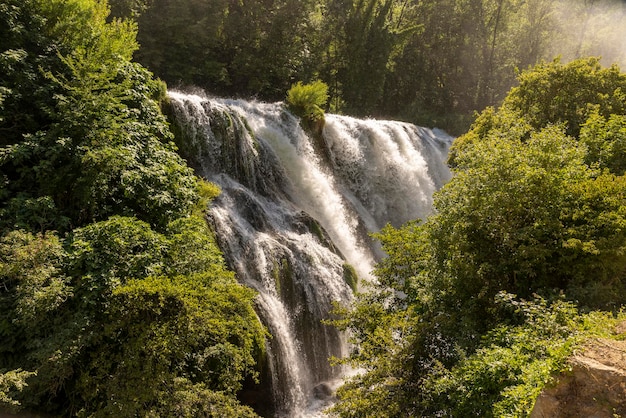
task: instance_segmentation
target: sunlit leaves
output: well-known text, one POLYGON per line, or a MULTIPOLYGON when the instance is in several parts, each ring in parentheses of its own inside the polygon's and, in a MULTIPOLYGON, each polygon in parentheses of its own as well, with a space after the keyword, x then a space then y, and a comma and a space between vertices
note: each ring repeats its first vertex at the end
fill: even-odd
POLYGON ((328 99, 328 86, 320 80, 312 83, 303 85, 302 82, 295 83, 287 93, 287 103, 290 109, 296 114, 301 117, 312 121, 316 121, 322 119, 324 115, 323 107, 326 103, 328 99))
POLYGON ((588 147, 587 162, 591 164, 597 163, 601 167, 610 169, 608 170, 617 175, 623 175, 626 171, 626 115, 613 114, 607 118, 593 112, 581 128, 580 141, 588 147))
POLYGON ((58 237, 52 233, 45 235, 34 235, 16 230, 3 236, 0 242, 0 288, 5 292, 11 289, 15 289, 17 322, 24 324, 47 321, 47 316, 58 308, 72 296, 72 290, 69 284, 69 278, 64 274, 62 267, 66 254, 58 237))
POLYGON ((514 309, 522 324, 512 326, 504 325, 494 328, 484 337, 478 350, 450 369, 431 374, 423 384, 431 397, 429 406, 431 413, 444 413, 450 416, 464 416, 476 414, 483 417, 525 416, 530 413, 536 398, 545 384, 551 381, 553 373, 560 372, 579 339, 577 329, 579 320, 575 305, 560 300, 550 304, 540 298, 530 301, 516 300, 513 295, 502 293, 497 296, 500 307, 504 309, 514 309))
MULTIPOLYGON (((442 193, 436 204, 442 214, 451 213, 441 219, 463 219, 450 227, 459 230, 459 225, 465 225, 461 241, 457 235, 448 242, 473 242, 463 251, 483 255, 472 262, 484 284, 496 279, 496 286, 527 296, 538 289, 566 289, 582 302, 599 306, 621 296, 619 281, 622 274, 624 239, 624 180, 601 169, 621 174, 624 101, 621 93, 625 79, 616 67, 602 69, 594 58, 563 65, 558 62, 542 65, 521 75, 521 86, 512 90, 499 111, 489 109, 480 116, 471 130, 453 147, 452 158, 458 175, 442 193), (567 138, 558 126, 575 135, 567 138)), ((441 240, 449 240, 444 233, 441 240)))
POLYGON ((541 128, 550 123, 565 123, 567 134, 578 137, 581 127, 595 111, 606 118, 613 114, 626 114, 626 103, 624 96, 626 89, 626 74, 622 73, 618 67, 602 68, 597 58, 574 60, 568 64, 562 64, 558 61, 539 65, 532 70, 522 73, 519 78, 520 85, 511 90, 504 103, 505 108, 519 111, 534 128, 541 128))
POLYGON ((396 408, 411 416, 525 416, 553 372, 557 372, 578 341, 578 330, 597 333, 603 326, 582 324, 594 315, 579 317, 574 301, 582 308, 615 310, 626 302, 625 284, 626 246, 626 182, 622 165, 624 127, 623 74, 615 67, 603 70, 594 59, 563 65, 557 62, 540 66, 520 76, 521 85, 512 91, 500 109, 489 108, 478 117, 471 131, 456 141, 450 156, 455 175, 434 197, 435 214, 422 223, 413 222, 398 229, 387 227, 377 235, 388 255, 375 269, 379 280, 374 293, 359 295, 351 310, 340 311, 344 318, 337 323, 347 328, 364 349, 350 357, 367 371, 339 391, 340 401, 335 409, 342 416, 393 416, 396 408), (389 397, 379 397, 381 388, 389 389, 389 397), (393 348, 376 350, 378 341, 393 348), (370 319, 387 325, 374 326, 370 319), (373 312, 371 318, 362 312, 373 312))
POLYGON ((18 407, 21 404, 12 397, 13 393, 11 392, 21 392, 27 385, 26 380, 31 376, 35 375, 36 373, 21 370, 21 369, 9 371, 8 372, 0 373, 0 407, 9 408, 9 409, 18 407))
MULTIPOLYGON (((180 397, 196 397, 204 392, 212 398, 222 394, 223 402, 231 405, 224 410, 243 408, 233 401, 233 394, 241 387, 241 381, 244 375, 255 376, 254 367, 258 355, 262 354, 264 333, 249 302, 253 292, 234 282, 232 275, 224 272, 207 271, 204 275, 167 277, 152 277, 130 281, 113 292, 102 343, 94 354, 79 382, 78 390, 88 408, 97 412, 97 416, 109 416, 113 414, 144 414, 154 410, 160 411, 160 416, 169 416, 167 409, 190 408, 191 404, 176 405, 169 403, 180 397)), ((203 401, 194 408, 208 408, 203 401)), ((219 414, 219 407, 212 413, 219 414)))
MULTIPOLYGON (((567 289, 582 280, 589 285, 593 283, 611 283, 621 277, 625 239, 624 228, 625 189, 623 179, 599 172, 585 164, 586 149, 564 136, 560 129, 552 127, 533 134, 525 143, 514 137, 503 138, 494 130, 486 137, 472 143, 464 155, 458 175, 442 190, 435 204, 440 214, 431 222, 433 246, 438 252, 456 248, 437 265, 466 288, 473 283, 478 294, 492 295, 499 290, 507 290, 526 297, 539 290, 567 289)), ((603 304, 600 297, 594 301, 587 299, 583 303, 603 304)))
POLYGON ((80 280, 80 287, 86 291, 88 300, 92 303, 101 298, 106 298, 115 287, 130 278, 138 278, 160 273, 163 268, 163 255, 166 249, 166 238, 150 229, 149 225, 131 218, 114 217, 106 221, 91 224, 74 232, 71 249, 70 268, 72 272, 85 274, 84 278, 80 280))
POLYGON ((195 178, 171 143, 172 135, 156 101, 163 99, 164 87, 147 70, 129 61, 136 46, 134 23, 107 20, 107 3, 87 0, 55 1, 24 0, 0 5, 0 17, 10 25, 1 25, 2 41, 0 100, 0 147, 0 292, 0 371, 13 370, 0 376, 0 401, 60 415, 85 416, 255 416, 251 410, 238 404, 235 395, 245 377, 256 377, 255 364, 263 353, 265 333, 252 307, 253 292, 237 283, 226 265, 203 216, 209 201, 219 193, 218 187, 195 178))
POLYGON ((49 37, 56 40, 62 54, 95 54, 88 58, 97 60, 102 59, 109 61, 112 56, 118 55, 125 60, 129 60, 137 46, 135 39, 134 24, 129 21, 115 21, 107 23, 106 19, 109 12, 107 2, 96 2, 88 0, 76 0, 66 1, 52 0, 43 2, 37 6, 47 18, 45 29, 49 37))
MULTIPOLYGON (((265 331, 257 318, 252 305, 253 291, 236 283, 233 273, 226 270, 222 257, 204 219, 196 214, 168 224, 166 235, 153 231, 147 223, 131 218, 118 216, 74 230, 69 244, 64 247, 56 235, 37 236, 15 230, 2 239, 0 273, 3 314, 0 318, 0 332, 5 335, 0 352, 1 364, 12 364, 10 358, 21 358, 20 364, 40 371, 40 375, 32 380, 33 392, 26 391, 24 399, 31 405, 38 405, 41 397, 57 391, 69 380, 75 382, 71 396, 75 405, 102 415, 140 413, 157 410, 164 416, 173 399, 183 398, 196 399, 189 405, 180 407, 204 410, 210 406, 199 401, 200 393, 218 397, 225 413, 232 410, 250 415, 251 411, 240 406, 234 398, 245 376, 256 377, 255 365, 264 352, 265 331), (29 350, 26 360, 15 350, 29 350), (23 338, 19 343, 13 338, 19 335, 23 338)), ((221 407, 211 407, 217 417, 221 407)))
POLYGON ((413 358, 412 347, 413 337, 419 328, 416 315, 411 309, 398 311, 379 294, 359 294, 358 303, 349 311, 338 307, 334 313, 344 318, 333 322, 339 329, 348 331, 355 348, 342 362, 352 365, 359 372, 347 380, 337 393, 340 400, 331 410, 343 417, 383 417, 396 416, 401 413, 406 413, 406 390, 409 383, 413 358))

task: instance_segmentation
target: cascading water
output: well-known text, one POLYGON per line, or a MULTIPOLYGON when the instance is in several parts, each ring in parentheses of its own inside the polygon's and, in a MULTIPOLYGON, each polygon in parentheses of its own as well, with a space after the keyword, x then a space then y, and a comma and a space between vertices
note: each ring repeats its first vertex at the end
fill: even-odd
POLYGON ((431 210, 432 194, 451 176, 445 161, 452 138, 443 133, 399 122, 363 120, 327 114, 322 135, 314 139, 302 130, 297 119, 281 105, 219 99, 169 92, 175 124, 185 141, 180 149, 200 175, 221 186, 222 194, 211 204, 210 217, 227 261, 242 282, 258 291, 257 312, 272 335, 268 342, 268 361, 275 413, 279 417, 303 417, 322 416, 320 411, 330 400, 330 389, 346 372, 339 366, 331 367, 328 358, 344 356, 349 352, 344 336, 321 320, 328 319, 333 301, 346 302, 351 299, 356 277, 369 278, 375 261, 382 255, 367 235, 389 222, 397 226, 409 220, 426 217, 431 210))

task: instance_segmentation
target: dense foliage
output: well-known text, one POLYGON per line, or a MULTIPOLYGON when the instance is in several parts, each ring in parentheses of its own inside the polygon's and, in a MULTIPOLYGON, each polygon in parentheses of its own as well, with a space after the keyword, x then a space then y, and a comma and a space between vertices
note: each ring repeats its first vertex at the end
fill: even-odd
POLYGON ((204 218, 203 209, 220 190, 196 178, 177 153, 157 100, 163 99, 164 85, 131 59, 136 47, 136 25, 127 21, 107 20, 107 3, 89 0, 7 0, 0 4, 0 364, 0 407, 23 407, 65 416, 203 416, 230 417, 255 416, 252 410, 239 404, 236 397, 245 378, 256 378, 256 362, 263 354, 265 333, 253 309, 253 292, 237 283, 232 272, 228 271, 204 218))
POLYGON ((300 82, 293 85, 287 93, 286 103, 289 108, 293 113, 309 121, 314 121, 322 119, 324 115, 323 107, 326 103, 328 99, 328 86, 319 80, 313 83, 304 85, 300 82))
POLYGON ((625 61, 624 52, 610 45, 621 46, 626 10, 624 3, 612 0, 589 1, 517 0, 251 0, 239 1, 214 0, 111 0, 117 16, 134 16, 139 24, 137 59, 173 86, 200 87, 216 95, 254 97, 266 100, 282 100, 290 86, 299 80, 306 84, 319 79, 329 86, 328 109, 357 116, 393 117, 428 126, 438 126, 458 134, 465 131, 474 112, 498 103, 515 82, 516 71, 561 54, 568 59, 592 54, 603 55, 607 62, 625 61))
POLYGON ((335 322, 352 333, 358 349, 346 360, 366 371, 339 390, 341 400, 334 409, 341 416, 526 416, 552 372, 558 371, 581 337, 611 328, 612 314, 626 303, 626 180, 622 166, 626 76, 616 67, 603 69, 594 58, 563 65, 558 60, 521 74, 519 87, 513 88, 499 109, 488 109, 478 117, 471 130, 455 142, 452 154, 455 176, 435 197, 435 214, 422 223, 412 222, 399 229, 387 227, 378 235, 388 256, 377 266, 374 290, 360 295, 353 307, 338 309, 343 318, 335 322), (604 318, 598 327, 586 326, 597 317, 604 318), (601 308, 605 313, 579 314, 601 308))
MULTIPOLYGON (((266 334, 253 310, 253 292, 237 283, 225 264, 204 219, 204 208, 220 190, 196 178, 176 151, 169 128, 158 107, 166 86, 132 59, 133 55, 172 85, 196 85, 221 94, 281 99, 306 118, 318 119, 325 108, 360 115, 386 115, 455 129, 474 111, 502 102, 501 107, 485 109, 468 132, 455 142, 450 161, 456 176, 435 198, 436 215, 398 228, 387 227, 377 235, 388 255, 376 268, 377 282, 350 307, 338 308, 336 325, 351 332, 357 347, 346 361, 364 370, 341 389, 334 411, 342 416, 525 416, 540 390, 584 336, 609 328, 620 306, 626 302, 626 75, 617 67, 603 68, 597 59, 543 63, 514 79, 515 68, 526 68, 553 54, 548 41, 564 31, 555 18, 569 2, 496 0, 271 0, 112 0, 113 18, 104 0, 5 0, 0 3, 0 407, 23 407, 62 416, 176 416, 253 417, 255 413, 235 398, 245 379, 255 380, 266 334)), ((583 35, 573 42, 574 57, 586 51, 583 35)))

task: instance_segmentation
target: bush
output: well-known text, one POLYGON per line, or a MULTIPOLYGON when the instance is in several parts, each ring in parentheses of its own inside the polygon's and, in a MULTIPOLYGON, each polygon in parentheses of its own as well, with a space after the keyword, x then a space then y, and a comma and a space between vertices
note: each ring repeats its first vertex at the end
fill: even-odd
POLYGON ((287 94, 287 102, 289 109, 297 115, 310 121, 317 121, 323 119, 324 113, 322 108, 326 103, 328 99, 328 86, 324 83, 320 81, 316 81, 312 83, 303 85, 301 81, 291 86, 287 94))
POLYGON ((496 298, 500 309, 511 310, 520 322, 517 326, 499 325, 483 336, 480 348, 450 369, 431 374, 426 380, 424 385, 425 397, 431 401, 429 407, 435 413, 443 413, 449 416, 508 416, 513 417, 528 416, 538 395, 554 374, 563 370, 567 359, 581 339, 576 331, 581 321, 574 304, 561 300, 550 303, 538 296, 532 301, 516 300, 514 295, 501 292, 496 298))
POLYGON ((451 151, 454 178, 434 196, 434 214, 424 222, 414 221, 396 230, 389 225, 376 235, 387 255, 376 267, 377 282, 369 293, 358 294, 352 307, 337 312, 339 327, 349 331, 356 348, 346 360, 362 372, 338 390, 339 402, 332 408, 340 417, 373 416, 411 416, 527 416, 537 395, 580 341, 598 333, 591 322, 603 315, 609 325, 612 313, 581 315, 576 312, 591 309, 615 311, 626 302, 624 266, 626 262, 626 181, 623 163, 623 75, 614 67, 603 71, 591 60, 540 66, 520 77, 520 87, 513 89, 500 109, 488 109, 478 117, 471 131, 456 141, 451 151), (561 75, 566 78, 567 93, 561 75))

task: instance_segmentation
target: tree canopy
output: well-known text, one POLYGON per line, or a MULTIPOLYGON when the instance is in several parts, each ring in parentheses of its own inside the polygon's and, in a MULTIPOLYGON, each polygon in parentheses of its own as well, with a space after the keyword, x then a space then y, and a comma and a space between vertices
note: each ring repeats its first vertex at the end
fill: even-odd
POLYGON ((0 5, 0 223, 0 406, 23 407, 62 416, 198 416, 232 417, 255 416, 251 409, 240 404, 236 397, 245 378, 255 379, 258 373, 257 362, 263 356, 265 332, 253 309, 254 292, 238 284, 226 265, 204 218, 204 208, 219 192, 216 186, 198 180, 176 151, 169 128, 158 104, 164 97, 164 84, 131 59, 137 47, 135 23, 108 18, 107 2, 84 0, 7 0, 0 5))
MULTIPOLYGON (((594 58, 563 64, 557 61, 539 66, 520 75, 520 86, 512 89, 500 108, 484 110, 467 134, 456 140, 452 154, 455 177, 434 196, 435 214, 421 223, 416 221, 396 230, 389 225, 377 235, 388 255, 375 270, 377 281, 372 291, 361 295, 353 307, 337 310, 343 317, 335 323, 351 332, 359 349, 346 360, 366 370, 340 390, 340 401, 334 409, 342 416, 465 416, 476 413, 482 416, 527 416, 541 388, 568 356, 592 315, 602 315, 607 323, 626 301, 626 183, 620 163, 624 110, 622 96, 626 75, 616 67, 602 68, 594 58), (580 315, 596 308, 610 313, 580 315)), ((594 333, 606 330, 605 324, 594 328, 594 333)))
POLYGON ((291 85, 300 82, 307 84, 319 80, 328 85, 329 98, 326 110, 354 115, 400 119, 426 126, 437 126, 458 135, 466 131, 474 113, 492 105, 498 105, 516 81, 516 73, 540 62, 562 56, 570 59, 591 55, 604 56, 604 63, 626 62, 623 51, 605 46, 621 43, 626 12, 623 3, 611 0, 585 1, 519 0, 316 0, 247 0, 243 1, 161 0, 110 0, 116 16, 134 17, 138 24, 138 60, 174 87, 189 88, 200 87, 215 95, 252 97, 272 101, 283 100, 291 85), (578 27, 578 33, 572 33, 571 27, 578 27))

